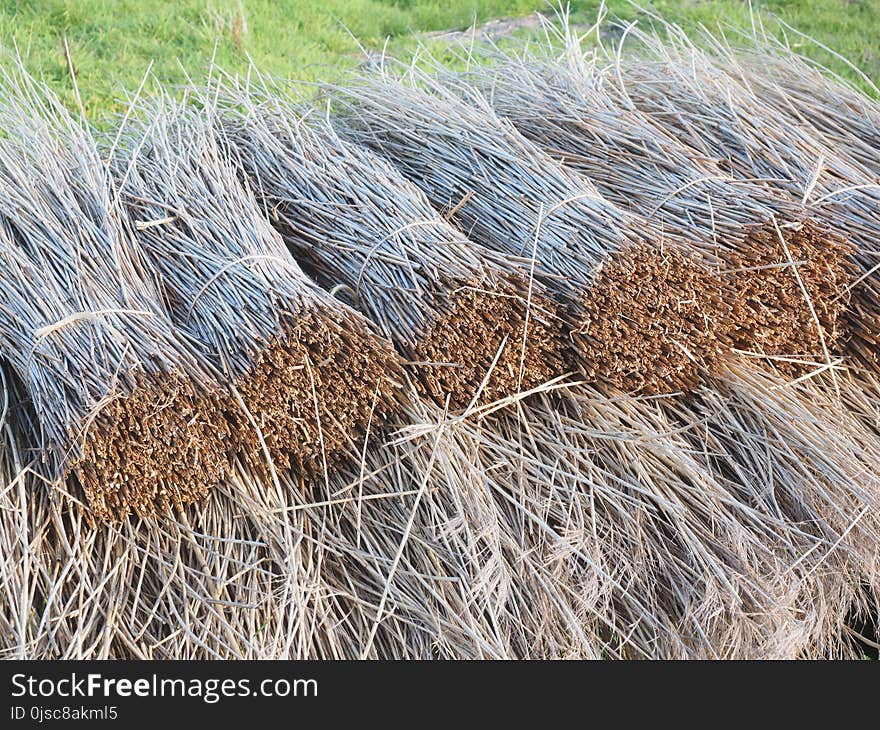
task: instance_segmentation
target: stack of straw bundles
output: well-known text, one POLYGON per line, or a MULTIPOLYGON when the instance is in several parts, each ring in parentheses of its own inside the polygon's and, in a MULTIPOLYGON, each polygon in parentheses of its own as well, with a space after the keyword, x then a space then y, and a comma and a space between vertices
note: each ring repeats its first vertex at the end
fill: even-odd
POLYGON ((622 66, 619 80, 620 98, 659 123, 700 152, 713 157, 731 173, 744 179, 758 179, 782 198, 801 202, 830 228, 847 237, 854 248, 855 277, 849 293, 850 303, 846 318, 852 337, 847 349, 860 363, 880 372, 880 271, 877 256, 878 226, 876 212, 880 197, 876 176, 826 143, 821 134, 786 118, 765 102, 759 73, 749 77, 733 58, 718 59, 695 47, 679 29, 669 29, 675 40, 669 44, 649 33, 633 33, 641 45, 641 50, 622 66))
POLYGON ((608 202, 589 183, 558 164, 493 113, 488 102, 476 96, 468 104, 413 67, 406 78, 385 73, 365 78, 335 95, 342 110, 336 121, 341 134, 384 155, 427 194, 434 206, 445 208, 474 241, 511 256, 533 256, 536 260, 535 276, 566 309, 566 323, 577 357, 577 364, 588 377, 631 392, 654 393, 690 389, 730 345, 732 306, 723 300, 727 283, 686 250, 641 219, 608 202))
POLYGON ((840 340, 852 274, 849 259, 851 244, 820 221, 810 217, 801 205, 782 199, 762 186, 734 180, 702 154, 686 146, 645 117, 618 104, 606 87, 605 73, 614 73, 586 60, 577 37, 565 24, 560 32, 566 44, 566 61, 555 58, 551 44, 516 55, 495 50, 485 62, 473 66, 466 77, 485 91, 498 113, 511 120, 520 132, 567 165, 588 177, 605 197, 624 208, 661 222, 664 229, 699 249, 720 255, 742 308, 738 310, 734 345, 740 350, 773 358, 778 368, 795 374, 828 359, 840 340))
POLYGON ((231 103, 224 128, 292 251, 323 284, 345 286, 356 304, 415 366, 421 389, 442 404, 449 393, 452 408, 464 408, 480 395, 482 400, 500 399, 534 387, 564 372, 562 339, 557 314, 543 287, 529 278, 527 251, 523 260, 512 260, 472 243, 441 216, 416 186, 371 152, 339 138, 326 119, 314 112, 304 116, 277 92, 270 91, 264 82, 261 88, 230 86, 225 92, 231 103))
MULTIPOLYGON (((728 183, 726 174, 697 169, 694 153, 645 120, 604 98, 600 79, 584 85, 573 69, 494 55, 499 67, 471 69, 471 78, 480 73, 496 108, 513 119, 524 133, 570 165, 589 174, 604 194, 622 204, 657 213, 683 236, 703 233, 704 240, 717 242, 731 262, 746 270, 736 274, 746 308, 737 341, 741 350, 772 355, 775 367, 785 373, 816 368, 816 361, 829 360, 844 331, 843 320, 847 289, 852 279, 847 260, 850 246, 821 222, 800 219, 797 208, 782 199, 773 200, 760 186, 728 183), (676 212, 675 191, 689 191, 687 203, 676 212), (764 221, 764 234, 747 233, 751 221, 764 221), (775 229, 774 218, 786 213, 790 223, 775 229), (791 256, 797 263, 797 277, 787 263, 791 256)), ((786 599, 805 608, 813 597, 820 610, 802 608, 804 640, 831 654, 847 653, 847 646, 836 641, 852 604, 869 611, 858 589, 859 582, 872 583, 878 563, 872 546, 880 535, 880 523, 871 516, 879 503, 880 487, 874 475, 880 454, 865 427, 833 402, 824 405, 846 429, 817 414, 816 406, 834 393, 850 399, 859 395, 860 386, 816 380, 793 387, 743 361, 731 361, 716 374, 715 391, 707 388, 690 398, 658 403, 672 423, 682 427, 695 452, 705 454, 706 469, 719 477, 726 475, 745 510, 764 515, 768 524, 801 525, 802 536, 789 535, 794 556, 803 540, 816 551, 825 543, 847 545, 842 554, 826 555, 815 567, 822 572, 807 593, 796 591, 786 599), (796 489, 775 488, 780 504, 767 506, 753 486, 767 481, 765 474, 780 474, 773 481, 780 485, 798 484, 796 489), (821 437, 821 448, 810 441, 821 437), (797 457, 787 453, 796 445, 797 457)))

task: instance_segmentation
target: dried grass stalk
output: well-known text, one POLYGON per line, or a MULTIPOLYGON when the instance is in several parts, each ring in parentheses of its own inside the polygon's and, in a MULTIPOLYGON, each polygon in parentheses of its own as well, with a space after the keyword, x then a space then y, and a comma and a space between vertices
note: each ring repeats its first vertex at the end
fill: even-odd
POLYGON ((578 590, 568 575, 588 576, 604 587, 598 613, 584 617, 593 632, 603 638, 603 655, 612 657, 791 658, 821 654, 845 655, 849 649, 840 631, 859 581, 854 565, 844 574, 822 566, 839 563, 837 551, 762 500, 773 487, 772 476, 755 471, 746 482, 705 459, 719 443, 703 439, 703 425, 692 422, 684 426, 670 417, 664 400, 643 401, 583 388, 560 401, 523 404, 516 414, 501 414, 484 433, 487 463, 504 463, 506 470, 499 484, 512 508, 552 547, 556 562, 581 569, 558 579, 572 595, 578 590))
POLYGON ((371 424, 378 429, 394 405, 400 374, 397 358, 389 344, 374 335, 361 316, 317 287, 301 270, 263 214, 250 190, 241 184, 235 162, 217 145, 212 111, 197 112, 184 104, 162 99, 144 104, 128 123, 114 153, 114 165, 128 211, 137 229, 137 248, 156 275, 173 321, 211 352, 226 379, 241 396, 242 407, 233 402, 241 448, 251 461, 262 462, 265 449, 274 464, 317 479, 346 455, 358 455, 371 424))
POLYGON ((508 255, 536 257, 535 275, 566 309, 568 330, 578 356, 578 365, 590 379, 612 383, 628 391, 654 393, 691 387, 728 345, 731 309, 715 293, 724 289, 724 281, 676 243, 655 237, 651 226, 608 202, 589 184, 551 159, 494 114, 488 102, 474 94, 468 103, 414 66, 396 77, 388 69, 335 91, 341 114, 336 122, 341 134, 384 155, 421 188, 434 205, 445 210, 478 243, 508 255))
POLYGON ((417 187, 372 153, 340 139, 327 121, 315 112, 304 114, 265 80, 257 84, 227 84, 223 95, 229 107, 223 128, 291 250, 326 288, 345 287, 354 302, 413 364, 425 391, 442 404, 449 393, 453 408, 465 407, 479 394, 492 401, 536 386, 564 372, 563 347, 556 311, 540 283, 530 281, 527 261, 512 261, 475 245, 440 216, 417 187))

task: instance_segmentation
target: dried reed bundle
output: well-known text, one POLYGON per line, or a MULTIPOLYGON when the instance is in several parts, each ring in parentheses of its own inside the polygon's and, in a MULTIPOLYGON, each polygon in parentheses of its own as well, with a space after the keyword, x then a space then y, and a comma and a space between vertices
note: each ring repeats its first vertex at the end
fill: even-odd
MULTIPOLYGON (((474 460, 480 446, 436 408, 415 405, 406 413, 412 424, 404 434, 365 454, 365 460, 353 474, 339 473, 307 497, 296 483, 283 477, 269 485, 239 464, 229 482, 176 518, 92 529, 84 524, 80 515, 33 489, 22 503, 2 513, 22 519, 25 528, 9 541, 26 549, 15 553, 3 540, 4 564, 31 588, 8 605, 29 619, 3 638, 2 653, 44 657, 105 658, 355 658, 359 657, 474 658, 556 655, 598 657, 598 651, 578 622, 588 595, 572 598, 536 556, 520 550, 529 535, 515 535, 519 520, 508 526, 485 482, 485 467, 474 460)), ((0 489, 2 506, 14 489, 0 489)))
POLYGON ((117 218, 111 186, 89 133, 73 120, 50 92, 22 74, 5 74, 0 119, 8 136, 0 147, 0 256, 3 260, 0 290, 0 350, 23 383, 37 415, 47 476, 53 480, 73 474, 83 491, 92 519, 120 519, 131 511, 141 514, 198 500, 225 474, 227 427, 209 386, 213 377, 189 341, 179 336, 162 314, 138 261, 128 253, 126 230, 117 218))
POLYGON ((512 261, 473 244, 438 213, 418 189, 377 156, 339 138, 326 119, 300 111, 264 81, 257 85, 228 84, 223 94, 230 107, 223 127, 291 250, 326 288, 346 287, 356 304, 415 366, 424 390, 442 404, 448 392, 456 409, 467 406, 478 393, 492 401, 538 385, 564 372, 563 349, 556 313, 542 286, 529 278, 526 262, 512 261))
POLYGON ((112 156, 124 202, 137 229, 137 244, 146 262, 156 274, 174 323, 192 335, 216 357, 223 374, 239 394, 245 415, 238 418, 243 450, 251 460, 261 461, 265 450, 276 465, 318 478, 345 454, 358 455, 371 425, 378 427, 393 407, 399 375, 397 358, 388 344, 374 335, 362 317, 321 290, 301 271, 261 211, 251 191, 240 183, 236 164, 217 143, 211 109, 196 112, 184 103, 162 98, 141 104, 126 126, 112 156))
MULTIPOLYGON (((723 45, 723 69, 746 90, 748 99, 758 98, 766 109, 789 115, 790 124, 796 131, 790 144, 799 156, 775 185, 798 195, 804 187, 803 180, 809 180, 806 195, 813 198, 815 208, 833 225, 850 237, 855 245, 858 274, 852 290, 849 325, 853 335, 849 350, 876 372, 880 369, 880 284, 877 279, 880 265, 877 243, 878 231, 876 211, 880 203, 878 148, 880 137, 875 126, 880 118, 880 111, 868 98, 841 85, 820 82, 818 72, 807 73, 802 62, 788 69, 775 67, 769 57, 761 56, 763 63, 760 69, 737 54, 723 45), (815 92, 808 104, 801 85, 808 81, 815 84, 815 92), (806 73, 804 80, 794 80, 785 73, 806 73), (837 106, 844 106, 850 113, 839 110, 837 106), (808 170, 811 177, 803 177, 808 170)), ((790 65, 795 61, 790 57, 786 61, 790 65)))
MULTIPOLYGON (((400 557, 400 562, 379 570, 372 585, 382 589, 372 603, 385 606, 371 623, 388 613, 393 603, 384 586, 437 571, 414 560, 422 542, 438 545, 458 563, 455 574, 458 578, 447 594, 459 594, 453 602, 450 595, 429 623, 440 631, 431 641, 435 649, 421 652, 416 656, 534 658, 552 656, 599 658, 601 642, 582 619, 585 614, 600 614, 601 583, 595 581, 572 595, 558 579, 556 561, 534 548, 533 533, 498 490, 504 477, 496 478, 492 467, 482 459, 481 439, 487 436, 480 430, 474 432, 462 418, 450 419, 430 407, 420 406, 410 413, 410 424, 401 431, 394 445, 398 452, 410 455, 402 461, 395 458, 393 472, 383 466, 385 480, 419 489, 422 497, 413 504, 410 520, 413 528, 401 535, 396 527, 389 532, 384 516, 371 531, 361 528, 365 542, 382 548, 371 552, 400 557), (459 622, 470 629, 471 643, 451 642, 450 624, 459 622)), ((377 644, 387 640, 371 624, 360 656, 386 656, 390 653, 377 644)), ((350 543, 357 544, 357 529, 350 531, 350 543)), ((401 656, 399 648, 392 655, 401 656)))
MULTIPOLYGON (((750 80, 732 58, 718 59, 697 48, 680 29, 669 26, 666 31, 674 38, 668 43, 649 33, 634 30, 631 35, 639 41, 641 49, 622 65, 619 77, 622 98, 701 153, 714 158, 735 176, 759 180, 780 197, 802 202, 812 214, 847 238, 854 249, 855 278, 850 286, 851 299, 846 318, 851 337, 849 352, 876 371, 880 338, 880 302, 876 249, 876 211, 880 196, 874 175, 823 142, 822 134, 789 121, 763 100, 758 73, 750 80)), ((725 46, 718 42, 716 50, 723 54, 725 46)))
MULTIPOLYGON (((811 654, 820 648, 831 654, 846 653, 842 646, 821 643, 835 625, 840 642, 840 626, 850 604, 851 589, 859 583, 821 570, 829 546, 804 533, 802 525, 757 504, 755 497, 773 485, 758 472, 741 489, 735 477, 715 472, 691 443, 691 435, 654 403, 581 389, 559 402, 522 404, 519 413, 503 415, 483 437, 487 463, 503 464, 504 473, 498 484, 531 531, 543 535, 558 560, 605 586, 601 613, 587 617, 593 633, 601 637, 604 657, 797 657, 811 654), (501 441, 492 438, 496 429, 505 435, 501 441)), ((576 593, 577 585, 565 574, 559 579, 569 593, 576 593)))
MULTIPOLYGON (((727 483, 732 498, 754 513, 790 526, 795 566, 803 577, 803 588, 790 593, 789 604, 792 615, 797 617, 804 642, 799 653, 804 656, 851 656, 855 648, 845 635, 847 618, 853 610, 868 614, 877 612, 862 590, 862 585, 875 586, 877 577, 878 499, 878 443, 875 433, 830 395, 836 389, 828 383, 791 383, 762 369, 731 359, 726 376, 719 378, 715 388, 702 390, 692 398, 662 405, 671 427, 685 435, 715 478, 727 483)), ((857 392, 838 377, 837 390, 857 397, 857 392)))
POLYGON ((414 66, 397 78, 387 69, 335 92, 342 114, 337 121, 341 134, 386 156, 478 243, 512 256, 535 256, 535 276, 567 309, 567 325, 582 369, 591 380, 602 380, 627 391, 660 392, 690 388, 728 345, 729 307, 719 297, 725 282, 673 241, 654 234, 648 222, 627 213, 602 198, 594 187, 551 159, 493 113, 488 102, 475 94, 468 103, 414 66))
POLYGON ((666 232, 690 243, 710 261, 720 255, 736 301, 742 304, 736 312, 737 326, 733 341, 736 349, 777 358, 777 366, 796 371, 795 363, 825 361, 839 339, 852 276, 847 262, 852 247, 839 235, 805 214, 801 205, 787 202, 760 185, 733 181, 729 175, 640 114, 620 106, 606 86, 605 74, 614 75, 614 69, 601 68, 595 59, 588 61, 577 35, 563 18, 561 24, 547 24, 548 42, 515 53, 491 47, 472 55, 465 79, 483 89, 498 113, 511 120, 525 136, 596 184, 603 196, 621 207, 660 222, 666 232), (555 52, 559 41, 563 44, 564 59, 555 52))

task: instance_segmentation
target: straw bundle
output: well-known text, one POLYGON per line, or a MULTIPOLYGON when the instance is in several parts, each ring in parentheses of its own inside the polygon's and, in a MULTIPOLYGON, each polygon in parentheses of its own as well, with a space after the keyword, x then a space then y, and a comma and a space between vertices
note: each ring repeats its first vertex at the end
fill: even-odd
MULTIPOLYGON (((776 436, 784 426, 776 425, 771 437, 749 423, 750 413, 761 414, 753 403, 725 406, 708 391, 709 406, 699 414, 703 422, 671 420, 664 399, 644 402, 584 390, 553 406, 532 404, 502 431, 509 434, 503 452, 510 471, 499 483, 514 496, 508 500, 537 522, 550 538, 555 534, 554 516, 563 515, 559 550, 575 545, 595 545, 590 552, 568 553, 568 562, 587 562, 590 573, 605 586, 606 602, 591 620, 595 632, 609 640, 602 645, 605 656, 759 657, 848 656, 854 651, 842 632, 852 604, 868 609, 859 587, 869 562, 855 557, 845 534, 837 533, 835 539, 813 527, 807 514, 788 514, 774 501, 779 476, 805 481, 805 474, 825 473, 840 491, 823 503, 825 511, 849 509, 851 503, 840 495, 866 495, 860 483, 866 461, 857 459, 858 450, 826 456, 791 440, 799 454, 789 456, 776 436), (547 497, 532 498, 525 485, 549 484, 547 497), (552 510, 554 491, 565 508, 560 514, 552 510), (614 647, 610 642, 627 636, 626 644, 614 647), (829 462, 836 463, 835 478, 826 469, 829 462)), ((848 441, 832 429, 827 433, 844 445, 848 441)), ((873 502, 853 499, 861 512, 873 502)), ((825 481, 808 481, 822 490, 825 481)), ((858 525, 858 511, 848 513, 858 525)))
POLYGON ((721 256, 737 300, 744 305, 738 311, 734 345, 737 349, 774 358, 778 367, 791 371, 804 370, 803 365, 825 360, 840 338, 851 276, 848 264, 849 244, 819 221, 807 216, 800 205, 786 202, 759 185, 733 182, 721 169, 643 117, 616 104, 604 81, 602 68, 586 60, 578 38, 566 24, 548 29, 564 39, 566 61, 553 58, 553 46, 531 47, 516 55, 496 49, 470 68, 465 78, 485 90, 496 111, 513 122, 521 133, 597 185, 602 195, 621 207, 660 222, 665 232, 687 241, 706 257, 721 256))
POLYGON ((513 261, 476 246, 440 216, 420 191, 376 155, 340 139, 325 119, 303 114, 266 85, 261 88, 228 87, 226 94, 230 105, 224 128, 291 250, 326 288, 346 287, 355 303, 412 363, 424 390, 442 404, 449 393, 453 408, 465 407, 479 394, 492 401, 536 386, 565 371, 557 315, 542 286, 530 280, 526 261, 513 261))
POLYGON ((0 290, 0 350, 22 382, 39 418, 41 446, 49 479, 75 476, 94 519, 123 518, 130 510, 145 514, 197 500, 226 472, 225 424, 209 385, 213 378, 189 342, 176 334, 156 304, 137 261, 128 255, 126 232, 115 215, 110 186, 89 134, 68 116, 50 93, 29 80, 6 76, 0 119, 9 136, 0 147, 0 256, 3 260, 0 290))
POLYGON ((397 360, 389 345, 375 336, 362 317, 318 288, 300 269, 266 219, 251 192, 239 182, 236 164, 217 144, 209 110, 200 114, 166 98, 140 110, 139 118, 129 122, 113 158, 122 194, 137 230, 137 246, 157 277, 174 323, 192 335, 216 357, 222 373, 240 395, 243 414, 238 417, 241 446, 252 460, 261 460, 265 449, 274 464, 317 478, 346 454, 359 454, 371 423, 378 428, 393 406, 399 375, 397 360))
MULTIPOLYGON (((724 46, 723 69, 746 91, 743 104, 758 98, 766 111, 781 112, 792 129, 790 145, 798 156, 773 184, 799 196, 807 181, 805 197, 809 197, 818 213, 848 236, 856 246, 857 277, 853 286, 849 320, 853 335, 849 350, 876 372, 880 370, 880 257, 876 241, 880 234, 876 214, 880 201, 880 165, 877 161, 880 137, 876 127, 880 117, 876 104, 863 95, 840 85, 816 79, 818 72, 809 73, 790 56, 780 62, 763 55, 753 60, 744 59, 724 46), (804 72, 815 87, 815 96, 805 99, 801 80, 792 79, 788 74, 804 72), (760 69, 754 66, 759 59, 763 62, 760 69), (849 113, 836 109, 842 104, 849 113)), ((779 154, 783 148, 771 138, 771 150, 779 154)))
POLYGON ((880 337, 880 287, 876 251, 876 210, 880 197, 874 176, 824 143, 821 134, 789 121, 764 101, 760 86, 751 89, 751 81, 743 83, 744 71, 732 62, 721 61, 696 48, 678 29, 670 28, 675 42, 665 43, 652 34, 634 32, 643 49, 620 68, 620 96, 703 154, 713 157, 734 175, 749 179, 757 178, 782 199, 800 201, 816 216, 848 239, 854 250, 852 258, 855 265, 847 322, 852 337, 848 350, 862 362, 877 370, 880 337))
POLYGON ((476 98, 467 104, 423 73, 411 67, 406 78, 394 78, 389 72, 337 91, 337 101, 344 111, 338 121, 341 134, 386 156, 469 234, 474 241, 505 254, 536 258, 535 276, 566 308, 567 324, 581 370, 591 379, 606 382, 627 391, 660 392, 690 388, 727 346, 730 307, 719 298, 725 283, 674 242, 653 231, 649 223, 627 213, 602 198, 595 188, 558 164, 494 115, 487 101, 476 98))
POLYGON ((175 519, 94 529, 85 526, 77 512, 33 489, 18 505, 3 481, 0 504, 22 524, 20 533, 11 533, 5 568, 30 587, 8 603, 2 594, 0 616, 23 614, 28 619, 2 637, 2 655, 81 658, 382 658, 498 658, 555 654, 596 658, 599 652, 571 609, 579 603, 556 588, 552 569, 521 550, 529 536, 517 534, 498 511, 478 460, 480 444, 431 406, 415 406, 406 412, 413 426, 397 438, 365 453, 366 461, 349 474, 344 470, 306 496, 296 483, 283 477, 269 486, 239 465, 228 483, 175 519))

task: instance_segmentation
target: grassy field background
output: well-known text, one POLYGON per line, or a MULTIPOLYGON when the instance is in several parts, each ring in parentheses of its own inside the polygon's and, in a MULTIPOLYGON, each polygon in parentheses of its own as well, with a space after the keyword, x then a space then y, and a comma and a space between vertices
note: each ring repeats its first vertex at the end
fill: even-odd
MULTIPOLYGON (((249 55, 265 70, 278 75, 305 79, 330 78, 359 61, 361 46, 378 50, 387 40, 394 51, 406 51, 428 32, 461 29, 499 17, 517 17, 549 8, 545 0, 184 0, 0 0, 0 43, 18 46, 30 70, 50 82, 71 103, 73 98, 65 38, 87 114, 94 119, 119 107, 123 90, 136 88, 151 60, 156 78, 171 84, 185 79, 184 68, 195 78, 203 76, 216 47, 218 61, 230 71, 246 68, 249 55)), ((880 0, 752 0, 757 11, 776 16, 850 59, 875 80, 880 76, 880 0)), ((749 27, 749 3, 738 0, 645 0, 639 4, 687 27, 702 23, 714 29, 720 24, 749 27)), ((575 0, 570 5, 577 20, 594 19, 599 2, 575 0)), ((626 0, 611 0, 606 4, 611 14, 630 19, 639 12, 626 0)), ((813 46, 810 51, 842 73, 855 78, 855 74, 836 58, 813 46)))

